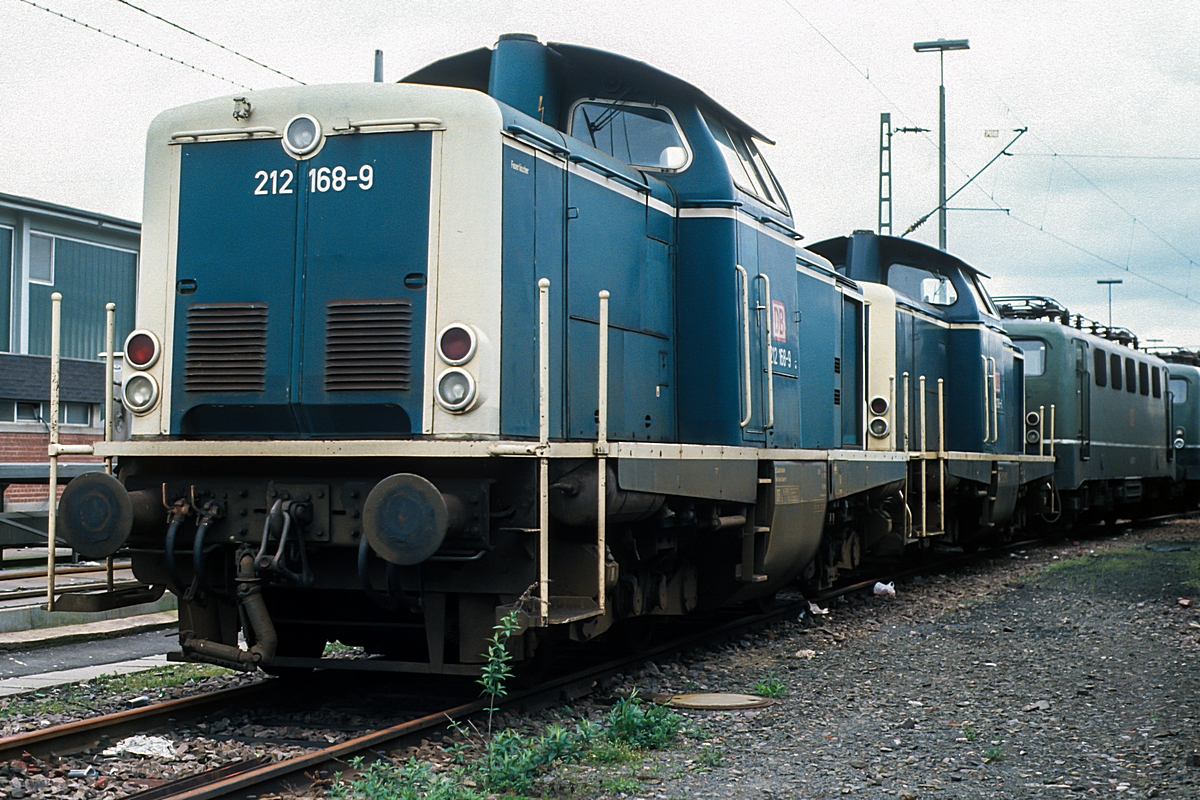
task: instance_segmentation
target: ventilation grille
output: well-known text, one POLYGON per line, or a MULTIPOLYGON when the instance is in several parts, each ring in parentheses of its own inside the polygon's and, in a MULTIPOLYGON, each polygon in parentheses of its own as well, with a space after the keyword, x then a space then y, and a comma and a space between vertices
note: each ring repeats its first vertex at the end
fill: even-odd
POLYGON ((834 357, 834 374, 841 374, 841 357, 834 357))
POLYGON ((329 302, 327 306, 327 321, 324 387, 326 391, 407 391, 410 385, 412 341, 412 304, 406 300, 351 300, 329 302))
POLYGON ((834 405, 840 405, 841 393, 839 389, 834 389, 834 394, 833 401, 834 405))
POLYGON ((189 392, 259 392, 264 391, 267 324, 267 305, 258 303, 231 303, 227 304, 196 304, 189 307, 187 317, 187 340, 185 352, 185 390, 189 392))

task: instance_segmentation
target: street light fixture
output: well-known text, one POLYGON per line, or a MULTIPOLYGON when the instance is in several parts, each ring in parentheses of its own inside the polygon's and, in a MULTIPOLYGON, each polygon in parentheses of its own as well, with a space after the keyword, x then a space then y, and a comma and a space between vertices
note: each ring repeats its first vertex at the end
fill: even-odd
POLYGON ((944 66, 944 52, 954 50, 969 50, 969 39, 954 40, 939 39, 934 41, 915 42, 913 46, 917 53, 938 52, 940 80, 939 89, 939 247, 943 251, 947 250, 946 231, 946 140, 944 66))
POLYGON ((1107 285, 1108 289, 1108 327, 1112 328, 1112 286, 1115 284, 1123 284, 1123 279, 1099 279, 1095 282, 1100 285, 1107 285))

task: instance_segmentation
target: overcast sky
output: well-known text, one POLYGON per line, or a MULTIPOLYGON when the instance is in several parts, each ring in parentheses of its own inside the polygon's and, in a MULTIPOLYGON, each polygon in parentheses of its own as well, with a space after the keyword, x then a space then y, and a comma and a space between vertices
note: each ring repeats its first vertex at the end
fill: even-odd
MULTIPOLYGON (((898 134, 893 141, 894 224, 897 233, 937 205, 937 54, 915 54, 914 40, 968 37, 972 49, 946 56, 950 192, 983 166, 1023 126, 1030 131, 951 204, 949 214, 948 249, 990 275, 992 294, 1049 294, 1089 317, 1107 321, 1107 293, 1099 278, 1123 278, 1113 294, 1113 321, 1149 339, 1200 346, 1200 50, 1200 3, 1159 0, 943 2, 936 0, 873 2, 766 0, 665 2, 652 0, 486 0, 324 0, 131 0, 133 4, 307 84, 371 80, 375 48, 385 50, 385 80, 394 80, 437 58, 494 43, 500 33, 515 32, 606 49, 652 63, 697 85, 778 142, 766 154, 789 196, 797 226, 810 242, 877 225, 879 113, 892 112, 893 125, 931 128, 928 134, 898 134)), ((0 190, 140 221, 145 129, 164 108, 251 88, 292 85, 292 81, 166 24, 118 0, 0 0, 0 142, 0 190), (115 40, 77 23, 84 23, 140 45, 115 40), (73 23, 29 3, 75 18, 73 23)), ((911 236, 936 245, 937 214, 911 236)))

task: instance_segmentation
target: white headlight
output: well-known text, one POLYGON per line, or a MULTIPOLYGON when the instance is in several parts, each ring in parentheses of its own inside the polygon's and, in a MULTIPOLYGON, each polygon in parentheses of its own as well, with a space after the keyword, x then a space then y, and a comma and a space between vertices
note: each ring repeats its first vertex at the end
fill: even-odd
POLYGON ((1183 449, 1185 445, 1185 440, 1182 438, 1176 438, 1173 443, 1175 449, 1183 449))
POLYGON ((310 154, 317 148, 321 141, 321 126, 315 118, 306 114, 300 114, 287 123, 283 139, 283 145, 286 151, 295 156, 300 157, 310 154))
POLYGON ((888 435, 890 427, 886 418, 881 417, 877 417, 868 422, 868 429, 870 434, 877 438, 883 438, 888 435))
POLYGON ((438 402, 445 410, 456 413, 460 413, 466 411, 474 401, 476 396, 476 384, 470 374, 459 368, 452 368, 443 372, 437 379, 435 396, 438 402))
POLYGON ((141 414, 150 410, 158 402, 159 390, 157 383, 151 375, 139 372, 131 374, 124 382, 122 393, 125 405, 136 414, 141 414))

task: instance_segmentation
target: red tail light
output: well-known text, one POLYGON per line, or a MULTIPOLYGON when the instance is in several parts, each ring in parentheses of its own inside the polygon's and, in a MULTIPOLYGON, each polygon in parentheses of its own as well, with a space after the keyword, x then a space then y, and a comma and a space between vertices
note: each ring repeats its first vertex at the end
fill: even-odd
POLYGON ((134 331, 127 338, 124 347, 124 356, 127 363, 139 369, 145 369, 156 363, 160 350, 158 340, 150 333, 146 331, 134 331))

